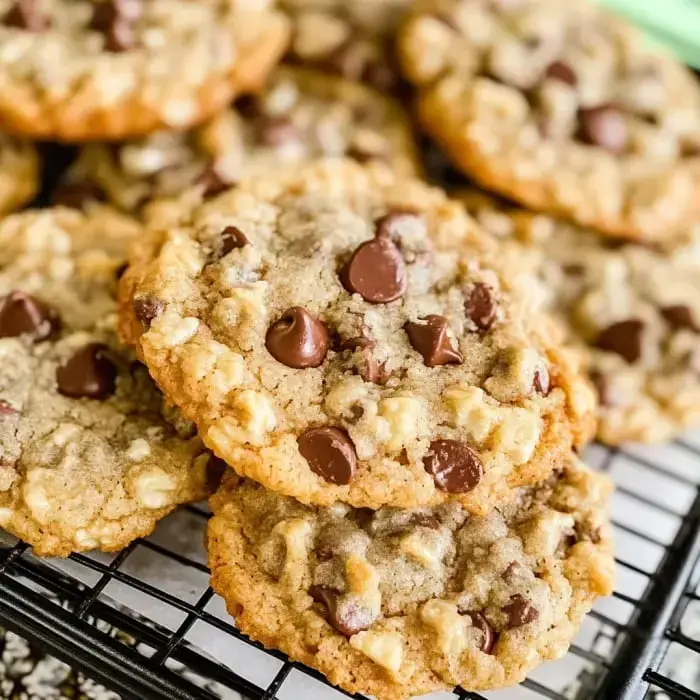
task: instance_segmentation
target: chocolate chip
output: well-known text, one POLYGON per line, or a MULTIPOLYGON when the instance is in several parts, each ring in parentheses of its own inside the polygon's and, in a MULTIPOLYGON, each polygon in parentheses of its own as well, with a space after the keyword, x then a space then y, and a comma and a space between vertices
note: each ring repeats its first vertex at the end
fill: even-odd
POLYGON ((15 337, 26 335, 31 336, 34 342, 45 340, 60 329, 60 320, 56 311, 48 305, 34 297, 19 291, 14 291, 5 297, 0 308, 0 338, 15 337))
POLYGON ((365 164, 374 161, 387 161, 387 154, 385 150, 379 150, 367 148, 366 144, 364 145, 353 143, 347 150, 345 154, 347 157, 361 164, 365 164))
POLYGON ((512 596, 509 603, 501 609, 507 615, 507 625, 509 629, 517 628, 535 621, 539 618, 539 611, 528 601, 521 594, 517 594, 512 596))
POLYGON ((696 323, 691 310, 687 305, 673 305, 662 308, 660 312, 663 317, 674 330, 690 330, 696 332, 700 332, 700 328, 696 323))
POLYGON ((218 172, 214 163, 209 163, 204 168, 195 180, 193 184, 198 187, 202 187, 202 193, 203 197, 208 198, 214 197, 230 188, 234 184, 225 180, 218 172))
POLYGON ((141 0, 105 0, 94 6, 90 28, 103 34, 105 39, 105 49, 110 52, 117 53, 123 52, 133 47, 135 43, 135 39, 132 25, 142 14, 141 0))
POLYGON ((471 620, 473 626, 482 632, 482 641, 480 649, 483 653, 491 655, 493 652, 498 639, 498 635, 488 622, 482 613, 478 612, 468 612, 466 614, 471 620))
POLYGON ((497 304, 493 293, 490 287, 484 283, 479 282, 474 284, 470 291, 466 294, 466 298, 464 306, 466 314, 473 323, 481 330, 485 331, 490 329, 496 319, 497 311, 497 304))
POLYGON ((545 76, 550 79, 559 81, 571 86, 576 86, 578 82, 577 76, 574 70, 568 64, 561 61, 555 61, 546 68, 545 76))
POLYGON ((289 117, 285 116, 279 117, 270 117, 262 120, 258 126, 257 137, 258 143, 265 146, 276 147, 280 147, 290 143, 299 142, 302 136, 300 130, 289 117))
POLYGON ((536 370, 534 374, 533 385, 534 389, 540 394, 544 396, 548 396, 550 389, 550 378, 548 370, 545 368, 541 368, 536 370))
POLYGON ((44 31, 51 25, 47 18, 40 10, 38 6, 38 0, 16 0, 11 8, 2 19, 2 23, 6 26, 25 30, 36 34, 44 31))
POLYGON ((162 313, 165 307, 165 303, 161 300, 157 298, 148 296, 134 298, 132 305, 133 310, 136 317, 140 322, 144 329, 148 329, 154 319, 162 313))
POLYGON ((0 399, 0 416, 14 415, 19 412, 10 404, 7 401, 0 399))
POLYGON ((396 300, 405 293, 407 284, 405 263, 399 249, 388 236, 379 236, 360 245, 354 252, 350 260, 341 273, 340 277, 345 288, 352 293, 359 293, 367 302, 375 304, 386 303, 396 300))
POLYGON ((260 102, 257 96, 250 94, 246 94, 236 98, 232 106, 244 117, 251 120, 260 116, 261 114, 260 102))
POLYGON ((432 476, 436 485, 440 490, 452 493, 465 493, 474 489, 480 481, 483 475, 483 467, 477 454, 467 445, 463 442, 455 440, 445 439, 432 442, 426 455, 423 460, 425 470, 432 476))
POLYGON ((385 362, 380 363, 373 355, 370 348, 365 348, 361 350, 361 363, 359 373, 364 381, 380 385, 384 385, 392 374, 387 370, 385 362))
POLYGON ((633 364, 640 359, 642 352, 642 343, 645 324, 639 319, 629 319, 611 325, 601 332, 596 343, 597 347, 603 350, 615 353, 624 358, 629 364, 633 364))
POLYGON ((424 226, 424 221, 422 217, 415 212, 407 210, 394 210, 375 220, 375 233, 376 237, 386 236, 394 241, 399 241, 403 232, 411 227, 418 225, 424 226))
POLYGON ((622 112, 612 104, 606 104, 591 108, 583 108, 579 109, 580 137, 584 142, 598 146, 614 154, 620 154, 625 151, 628 140, 628 132, 626 123, 622 112))
POLYGON ((362 606, 352 600, 344 600, 340 594, 327 587, 314 585, 310 588, 309 593, 315 602, 322 604, 327 609, 329 622, 335 629, 346 637, 350 637, 359 632, 370 628, 375 620, 375 614, 368 608, 362 606))
POLYGON ((353 351, 361 349, 373 349, 376 345, 376 340, 370 337, 362 336, 356 336, 344 341, 340 341, 339 348, 341 350, 349 350, 353 351))
POLYGON ((103 201, 104 196, 101 190, 96 184, 86 180, 62 183, 54 189, 51 195, 51 200, 54 205, 60 206, 64 206, 76 209, 81 209, 90 202, 103 201))
POLYGON ((339 485, 345 485, 350 483, 355 474, 357 466, 357 458, 354 445, 345 431, 335 427, 322 427, 308 430, 298 438, 299 451, 309 464, 312 471, 328 482, 339 485))
POLYGON ((108 355, 109 350, 107 346, 99 343, 91 343, 79 350, 64 364, 56 369, 56 378, 59 393, 69 397, 78 398, 104 399, 114 393, 116 386, 117 368, 108 355))
POLYGON ((220 236, 219 249, 219 257, 223 257, 235 249, 242 248, 250 242, 243 232, 235 226, 227 226, 222 232, 220 236))
POLYGON ((128 263, 121 263, 115 270, 115 278, 116 280, 120 280, 128 269, 128 263))
POLYGON ((321 366, 327 354, 330 342, 328 331, 325 325, 303 308, 297 306, 287 310, 281 318, 269 327, 266 337, 266 346, 271 355, 279 362, 291 368, 301 369, 321 366))
POLYGON ((447 333, 448 323, 445 317, 438 315, 430 315, 421 320, 425 322, 407 322, 404 326, 412 346, 423 358, 424 365, 432 367, 448 364, 459 364, 463 363, 463 357, 459 350, 455 349, 447 333))

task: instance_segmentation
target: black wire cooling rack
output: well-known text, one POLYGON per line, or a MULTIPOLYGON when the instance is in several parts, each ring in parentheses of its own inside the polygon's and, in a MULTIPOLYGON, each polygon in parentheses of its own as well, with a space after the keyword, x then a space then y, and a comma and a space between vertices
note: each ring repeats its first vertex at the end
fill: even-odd
MULTIPOLYGON (((344 694, 329 687, 318 674, 248 640, 236 628, 208 584, 202 540, 208 513, 205 507, 188 507, 167 518, 151 537, 133 543, 117 555, 75 555, 66 560, 40 560, 21 542, 0 547, 0 618, 2 624, 127 698, 142 700, 189 700, 250 698, 256 700, 339 700, 344 694)), ((480 695, 463 692, 434 696, 442 698, 509 700, 583 700, 700 699, 700 438, 699 434, 665 447, 611 451, 594 445, 586 456, 589 463, 609 473, 618 484, 613 504, 618 556, 619 581, 615 595, 595 606, 566 658, 543 666, 519 688, 480 695)))

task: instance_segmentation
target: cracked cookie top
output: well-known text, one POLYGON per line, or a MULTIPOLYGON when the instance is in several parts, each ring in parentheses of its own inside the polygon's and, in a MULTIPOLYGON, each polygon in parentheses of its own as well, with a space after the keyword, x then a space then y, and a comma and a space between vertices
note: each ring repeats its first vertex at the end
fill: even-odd
POLYGON ((302 501, 327 504, 340 500, 362 507, 405 506, 455 500, 478 512, 511 495, 513 488, 545 478, 571 448, 589 437, 593 407, 592 392, 578 373, 577 358, 559 345, 557 331, 546 317, 533 313, 498 270, 498 249, 456 202, 421 182, 399 178, 386 169, 335 160, 310 164, 294 173, 251 180, 207 202, 196 192, 180 200, 178 221, 171 211, 162 227, 154 217, 146 237, 136 250, 121 285, 122 334, 133 345, 165 393, 199 428, 203 441, 240 473, 302 501))
POLYGON ((0 124, 4 130, 33 137, 71 140, 117 139, 146 134, 160 128, 184 128, 196 124, 220 110, 237 93, 258 87, 286 46, 289 28, 285 17, 273 10, 269 0, 63 0, 0 0, 0 79, 4 87, 0 99, 0 124))
POLYGON ((700 425, 700 239, 696 238, 684 246, 668 250, 612 240, 554 218, 529 212, 472 191, 461 194, 470 213, 493 235, 518 246, 510 253, 522 263, 527 258, 539 281, 538 303, 561 318, 572 342, 584 348, 590 374, 599 395, 599 437, 610 445, 628 441, 657 442, 669 440, 688 428, 700 425))
POLYGON ((159 132, 141 140, 118 144, 87 144, 81 148, 76 161, 54 194, 54 202, 80 207, 85 201, 105 199, 132 213, 152 199, 174 197, 194 186, 202 188, 205 193, 212 194, 242 180, 323 156, 349 156, 360 162, 382 161, 403 175, 416 175, 420 168, 410 125, 397 105, 384 96, 361 84, 308 70, 283 68, 274 72, 263 93, 256 97, 246 96, 208 123, 190 132, 159 132))
POLYGON ((0 526, 32 545, 39 555, 65 556, 76 550, 119 550, 135 538, 149 534, 157 522, 178 503, 202 499, 210 492, 206 474, 216 472, 216 463, 192 435, 180 436, 163 418, 163 400, 144 368, 117 340, 115 291, 127 246, 140 230, 134 222, 101 206, 87 215, 66 209, 34 211, 7 217, 0 225, 0 499, 0 526))
POLYGON ((633 28, 589 2, 573 0, 474 0, 425 0, 416 4, 399 37, 399 53, 406 76, 419 87, 419 112, 423 124, 457 166, 484 187, 507 196, 529 208, 546 211, 614 235, 653 241, 685 237, 698 215, 700 178, 700 93, 693 74, 673 58, 651 48, 633 28))
POLYGON ((482 690, 515 684, 542 661, 562 656, 596 597, 612 593, 614 565, 607 510, 612 485, 605 476, 592 472, 571 455, 557 473, 535 488, 521 489, 512 503, 482 516, 471 515, 458 503, 415 509, 355 509, 342 504, 313 508, 269 491, 252 482, 226 476, 220 490, 210 499, 214 514, 208 529, 208 549, 213 588, 223 597, 240 631, 325 673, 331 682, 350 691, 397 699, 461 685, 468 690, 482 690))

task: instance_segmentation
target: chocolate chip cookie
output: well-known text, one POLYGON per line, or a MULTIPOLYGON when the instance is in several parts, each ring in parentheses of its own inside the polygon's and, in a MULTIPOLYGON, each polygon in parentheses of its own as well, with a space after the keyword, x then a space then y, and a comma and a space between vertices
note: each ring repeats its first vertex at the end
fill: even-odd
POLYGON ((0 214, 4 214, 19 208, 25 204, 36 195, 39 184, 39 161, 37 151, 33 144, 0 134, 0 214))
POLYGON ((464 192, 462 196, 470 212, 486 230, 514 244, 509 255, 520 265, 535 269, 540 282, 536 300, 562 320, 572 341, 585 349, 591 376, 599 394, 599 438, 612 445, 627 441, 656 442, 669 440, 687 428, 700 426, 700 237, 685 246, 666 251, 630 242, 626 243, 599 236, 594 232, 542 215, 534 214, 474 192, 464 192))
POLYGON ((288 13, 292 22, 292 40, 287 56, 288 61, 340 75, 353 80, 365 82, 384 92, 396 92, 399 87, 398 69, 395 65, 393 40, 396 29, 409 4, 409 0, 292 0, 280 0, 280 7, 288 13))
POLYGON ((198 123, 222 109, 235 94, 259 87, 286 45, 289 33, 288 20, 263 0, 0 0, 0 77, 3 87, 0 97, 0 128, 7 132, 61 140, 120 139, 148 134, 158 129, 183 129, 198 123))
POLYGON ((162 398, 145 369, 116 339, 116 285, 126 246, 140 230, 132 221, 103 208, 95 208, 88 216, 66 208, 11 215, 0 226, 0 526, 32 545, 38 555, 66 556, 72 552, 96 549, 116 551, 137 537, 149 534, 159 520, 177 504, 207 497, 218 463, 191 434, 181 436, 163 419, 162 398))
POLYGON ((208 525, 208 550, 213 589, 223 597, 240 630, 255 639, 321 671, 333 683, 349 691, 395 700, 460 685, 471 692, 517 684, 540 662, 562 656, 596 598, 612 593, 614 566, 607 511, 611 483, 570 456, 559 473, 537 487, 520 490, 514 503, 481 516, 471 515, 456 503, 417 509, 357 509, 338 503, 328 507, 308 507, 231 474, 211 500, 214 516, 208 525))
POLYGON ((199 186, 210 196, 240 180, 322 156, 349 156, 361 162, 382 161, 401 174, 414 175, 419 172, 418 157, 409 123, 396 104, 374 90, 357 83, 303 69, 279 69, 273 76, 264 93, 257 97, 246 96, 206 125, 189 132, 159 132, 143 139, 118 145, 88 144, 82 148, 76 162, 54 195, 56 202, 79 206, 86 201, 105 198, 132 213, 152 199, 177 196, 192 186, 199 186))
POLYGON ((410 506, 456 500, 476 512, 512 495, 514 487, 545 478, 572 446, 586 440, 592 430, 593 393, 578 372, 577 358, 561 348, 553 324, 524 305, 497 268, 495 243, 466 215, 462 206, 422 182, 400 178, 385 168, 335 159, 314 163, 287 174, 252 179, 208 202, 192 196, 179 205, 179 219, 160 225, 156 217, 121 283, 122 336, 132 343, 169 399, 198 425, 203 441, 241 474, 301 501, 327 505, 339 500, 358 506, 410 506))
POLYGON ((700 209, 700 96, 694 75, 669 56, 657 52, 629 26, 585 0, 516 0, 512 2, 441 0, 419 1, 397 40, 405 75, 418 87, 420 120, 454 163, 479 184, 531 208, 558 215, 610 234, 649 241, 664 241, 685 236, 697 220, 700 209))

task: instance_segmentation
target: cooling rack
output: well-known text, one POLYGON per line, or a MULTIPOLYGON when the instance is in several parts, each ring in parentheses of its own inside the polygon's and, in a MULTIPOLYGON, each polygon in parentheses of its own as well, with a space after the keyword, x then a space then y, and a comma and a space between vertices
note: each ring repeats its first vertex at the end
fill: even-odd
MULTIPOLYGON (((117 555, 75 555, 66 560, 39 560, 24 544, 0 539, 0 619, 4 625, 127 698, 142 700, 189 700, 250 698, 254 700, 341 700, 345 694, 328 686, 320 675, 273 652, 267 652, 240 633, 209 586, 202 539, 209 511, 203 505, 183 508, 162 522, 152 537, 135 542, 117 555)), ((610 474, 618 486, 613 502, 619 582, 614 597, 598 602, 565 658, 541 667, 519 688, 478 695, 464 692, 435 694, 430 698, 473 700, 535 700, 542 697, 552 700, 639 700, 643 698, 700 699, 700 440, 700 433, 667 446, 609 450, 597 445, 587 450, 587 463, 610 474)))

